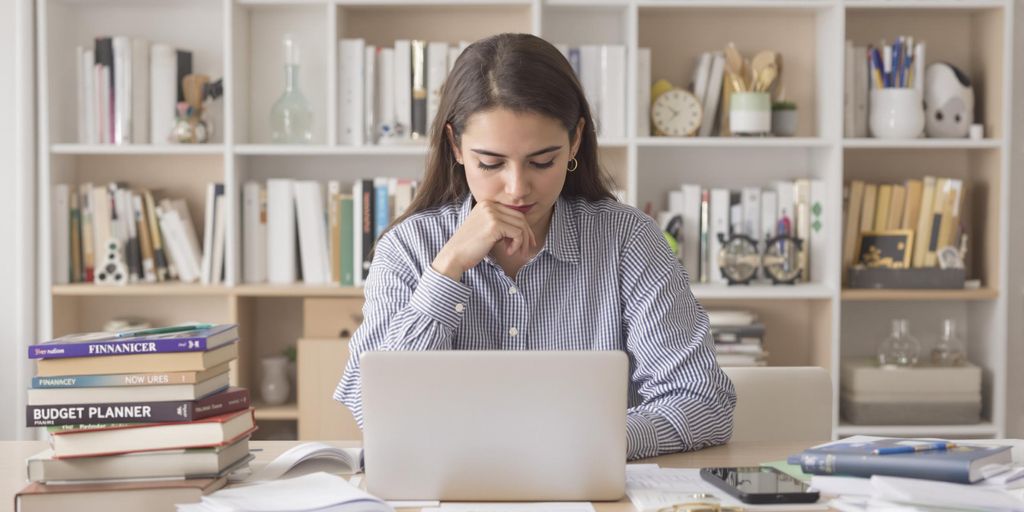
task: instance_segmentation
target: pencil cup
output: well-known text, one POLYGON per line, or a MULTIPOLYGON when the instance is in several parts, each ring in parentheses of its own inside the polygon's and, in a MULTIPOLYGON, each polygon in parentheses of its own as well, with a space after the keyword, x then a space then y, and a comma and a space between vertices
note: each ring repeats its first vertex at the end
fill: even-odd
POLYGON ((923 103, 919 90, 911 88, 885 88, 871 90, 870 99, 869 126, 873 137, 885 139, 900 139, 919 138, 923 132, 925 123, 923 103))
POLYGON ((766 92, 733 92, 730 97, 729 112, 730 129, 732 133, 746 135, 758 135, 770 133, 772 120, 770 95, 766 92))

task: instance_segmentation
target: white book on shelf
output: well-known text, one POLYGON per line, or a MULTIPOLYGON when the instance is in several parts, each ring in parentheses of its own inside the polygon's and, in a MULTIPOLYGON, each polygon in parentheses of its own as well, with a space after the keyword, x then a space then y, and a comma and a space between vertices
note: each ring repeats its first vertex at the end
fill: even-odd
POLYGON ((323 192, 320 183, 316 181, 297 181, 294 185, 303 281, 307 284, 330 284, 330 271, 328 262, 325 220, 325 212, 323 202, 323 192))
POLYGON ((774 190, 761 190, 761 237, 759 241, 763 241, 776 235, 778 208, 778 193, 774 190))
POLYGON ((224 282, 225 249, 226 239, 226 197, 222 192, 216 196, 215 203, 215 214, 212 255, 211 260, 211 283, 216 284, 224 282))
POLYGON ((86 100, 89 96, 87 94, 86 78, 88 74, 83 65, 85 52, 84 46, 78 45, 76 48, 76 79, 77 131, 77 140, 82 144, 88 143, 87 114, 88 104, 86 100))
POLYGON ((854 97, 855 51, 852 40, 846 40, 844 48, 845 55, 844 62, 843 120, 844 121, 843 128, 844 137, 850 138, 855 136, 854 119, 854 97))
POLYGON ((179 226, 185 246, 185 252, 192 269, 192 273, 198 277, 200 273, 201 252, 197 234, 195 230, 195 224, 187 207, 185 200, 178 198, 170 201, 171 207, 176 211, 179 226))
POLYGON ((682 194, 683 230, 683 262, 689 274, 691 282, 699 282, 701 210, 701 186, 693 184, 682 184, 681 189, 682 194))
POLYGON ((109 73, 105 65, 97 63, 94 67, 94 74, 96 78, 96 84, 97 106, 99 114, 97 120, 97 127, 99 130, 99 143, 106 144, 112 142, 110 128, 111 124, 110 107, 110 88, 111 86, 109 73))
MULTIPOLYGON (((789 229, 789 235, 796 236, 796 216, 794 184, 792 181, 788 181, 782 180, 775 183, 777 198, 777 208, 776 221, 788 223, 789 229)), ((778 236, 782 234, 777 227, 776 233, 778 236)))
POLYGON ((651 58, 651 48, 638 48, 637 55, 637 137, 647 137, 651 136, 650 125, 651 89, 652 81, 651 58))
POLYGON ((914 68, 913 73, 913 86, 923 98, 924 92, 925 73, 926 61, 926 42, 917 42, 914 48, 914 60, 913 64, 914 68))
POLYGON ((82 74, 83 96, 82 100, 85 130, 85 138, 79 141, 86 144, 98 144, 99 140, 98 121, 99 107, 96 100, 97 96, 96 89, 95 59, 93 50, 85 48, 80 63, 80 73, 82 74))
POLYGON ((756 241, 761 240, 762 237, 761 232, 762 226, 761 217, 761 191, 760 187, 743 187, 742 192, 743 226, 743 233, 756 241))
POLYGON ((243 185, 243 261, 243 281, 247 283, 260 283, 267 280, 267 237, 266 192, 261 182, 249 181, 243 185))
POLYGON ((820 280, 825 276, 828 259, 828 249, 832 235, 830 234, 828 196, 824 180, 818 179, 811 179, 810 184, 809 220, 810 226, 809 277, 815 279, 820 280))
POLYGON ((217 192, 216 190, 217 184, 213 183, 209 183, 207 187, 205 200, 204 217, 203 240, 201 262, 201 282, 204 284, 211 284, 212 280, 212 256, 217 192))
POLYGON ((376 99, 377 95, 376 84, 376 74, 377 58, 378 48, 374 45, 366 45, 364 51, 362 81, 363 79, 363 135, 365 144, 372 145, 377 143, 377 118, 378 114, 376 99))
POLYGON ((600 107, 602 123, 601 136, 611 138, 623 138, 626 134, 626 109, 625 105, 626 93, 626 48, 622 45, 602 45, 601 50, 601 92, 600 107))
POLYGON ((200 279, 200 272, 198 244, 194 239, 195 235, 190 216, 188 215, 184 200, 178 199, 174 200, 162 199, 158 208, 161 229, 165 236, 165 241, 170 251, 171 258, 177 270, 180 282, 193 283, 200 279))
POLYGON ((149 142, 153 144, 169 144, 169 136, 174 125, 177 96, 177 56, 175 48, 167 44, 155 43, 150 46, 150 70, 149 119, 150 123, 149 142))
POLYGON ((137 144, 146 144, 150 142, 149 133, 150 128, 149 121, 150 69, 149 65, 150 53, 148 40, 140 38, 132 38, 131 67, 131 109, 130 113, 131 135, 131 142, 137 144))
POLYGON ((132 72, 132 44, 130 38, 122 36, 114 36, 112 40, 114 55, 114 144, 131 144, 131 126, 132 84, 131 80, 132 72))
POLYGON ((711 188, 710 197, 709 242, 709 281, 713 283, 722 283, 727 282, 719 269, 718 258, 722 244, 719 238, 719 233, 728 238, 730 226, 730 208, 731 202, 729 189, 719 188, 711 188))
POLYGON ((192 282, 188 266, 186 262, 181 241, 177 232, 172 225, 171 217, 172 213, 164 202, 156 207, 158 224, 164 239, 162 239, 169 268, 174 271, 170 273, 172 280, 175 276, 182 282, 192 282))
POLYGON ((104 261, 107 253, 106 248, 111 239, 111 222, 110 201, 107 188, 103 186, 100 185, 91 187, 92 195, 90 202, 93 212, 92 218, 95 267, 98 270, 104 261))
POLYGON ((293 284, 297 278, 295 253, 296 225, 296 217, 293 186, 293 181, 289 179, 269 179, 267 183, 267 273, 268 281, 273 284, 293 284))
POLYGON ((395 40, 393 81, 394 87, 395 123, 393 127, 393 138, 402 141, 410 137, 412 126, 412 59, 411 40, 395 40))
POLYGON ((376 103, 376 110, 378 114, 376 129, 376 142, 385 142, 387 138, 393 136, 394 125, 396 120, 395 112, 394 79, 394 59, 395 55, 394 48, 380 48, 378 54, 376 84, 377 94, 376 103))
POLYGON ((600 115, 602 110, 601 99, 602 92, 601 79, 602 75, 601 66, 601 45, 581 45, 580 50, 580 81, 583 87, 595 125, 595 130, 599 135, 604 136, 603 121, 600 115))
POLYGON ((867 57, 867 47, 854 47, 853 64, 853 94, 851 98, 853 103, 853 136, 860 138, 868 137, 868 109, 870 81, 867 57))
POLYGON ((52 273, 51 281, 55 284, 66 284, 70 282, 70 252, 72 248, 70 244, 71 229, 70 224, 70 189, 68 184, 55 184, 52 191, 51 210, 52 247, 51 251, 52 273))
POLYGON ((731 234, 740 234, 744 232, 744 209, 742 203, 742 193, 739 191, 730 191, 729 224, 731 234))
POLYGON ((342 39, 338 44, 338 74, 338 105, 339 111, 338 120, 340 124, 339 135, 339 143, 343 145, 359 146, 364 144, 364 82, 363 78, 365 49, 365 39, 342 39))
POLYGON ((713 56, 711 52, 703 52, 697 60, 695 70, 692 79, 692 91, 698 100, 703 104, 708 88, 708 81, 711 65, 713 60, 713 56))
POLYGON ((801 265, 804 270, 802 281, 809 281, 811 276, 810 258, 812 241, 811 236, 811 213, 810 180, 806 179, 797 179, 794 186, 796 217, 795 229, 797 237, 803 240, 803 245, 799 255, 801 265))
POLYGON ((440 102, 441 94, 441 90, 448 73, 448 44, 444 42, 429 42, 427 46, 427 123, 428 135, 437 113, 440 102))
POLYGON ((121 224, 125 242, 123 245, 126 263, 129 270, 129 282, 137 282, 144 278, 141 262, 141 249, 137 226, 135 221, 134 210, 132 203, 132 194, 130 190, 120 187, 116 192, 119 220, 121 224))
POLYGON ((404 179, 400 178, 395 180, 394 199, 394 218, 396 218, 404 213, 412 203, 414 192, 415 182, 410 179, 404 179))
POLYGON ((706 92, 703 101, 703 115, 699 131, 699 135, 703 137, 711 136, 714 128, 715 122, 717 118, 717 111, 721 92, 725 60, 723 52, 713 52, 711 55, 711 63, 709 72, 707 77, 706 92))

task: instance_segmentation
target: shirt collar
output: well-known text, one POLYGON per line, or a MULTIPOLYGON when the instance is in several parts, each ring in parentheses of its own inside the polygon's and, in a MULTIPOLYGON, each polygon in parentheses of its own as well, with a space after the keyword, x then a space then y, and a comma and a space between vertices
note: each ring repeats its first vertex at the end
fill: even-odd
MULTIPOLYGON (((576 263, 580 262, 578 231, 575 221, 572 215, 570 202, 561 195, 556 202, 548 234, 541 252, 548 252, 557 259, 569 263, 576 263)), ((458 224, 460 227, 473 208, 473 198, 471 194, 467 194, 459 211, 458 224)))

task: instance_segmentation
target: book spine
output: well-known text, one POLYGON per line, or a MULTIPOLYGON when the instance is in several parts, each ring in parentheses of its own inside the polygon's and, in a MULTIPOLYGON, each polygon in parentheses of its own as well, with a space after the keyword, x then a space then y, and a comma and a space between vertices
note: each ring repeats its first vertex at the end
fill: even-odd
POLYGON ((101 387, 159 385, 192 384, 197 383, 196 372, 165 372, 163 373, 148 373, 105 375, 77 375, 53 377, 32 377, 31 388, 36 389, 78 388, 87 387, 101 387))
POLYGON ((100 340, 88 342, 54 343, 48 343, 29 347, 29 359, 48 359, 138 354, 181 352, 198 352, 207 350, 207 338, 175 338, 173 339, 138 340, 100 340))
POLYGON ((881 456, 857 454, 807 453, 800 455, 800 465, 803 472, 815 475, 837 475, 869 478, 874 475, 924 479, 969 484, 969 462, 944 459, 940 457, 928 457, 925 461, 919 456, 886 455, 881 456))
POLYGON ((26 406, 27 427, 42 427, 68 425, 82 425, 118 423, 155 423, 188 422, 242 409, 249 406, 249 398, 248 389, 234 388, 199 400, 179 401, 52 405, 42 406, 26 406))

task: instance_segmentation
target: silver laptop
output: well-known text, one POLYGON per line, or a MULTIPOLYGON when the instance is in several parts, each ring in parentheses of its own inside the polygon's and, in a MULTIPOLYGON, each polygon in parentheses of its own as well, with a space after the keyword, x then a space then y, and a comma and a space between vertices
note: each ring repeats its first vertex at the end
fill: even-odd
POLYGON ((367 490, 380 498, 395 500, 498 501, 594 501, 617 500, 624 496, 626 452, 627 358, 623 351, 427 351, 423 352, 368 352, 361 357, 365 468, 367 490))

